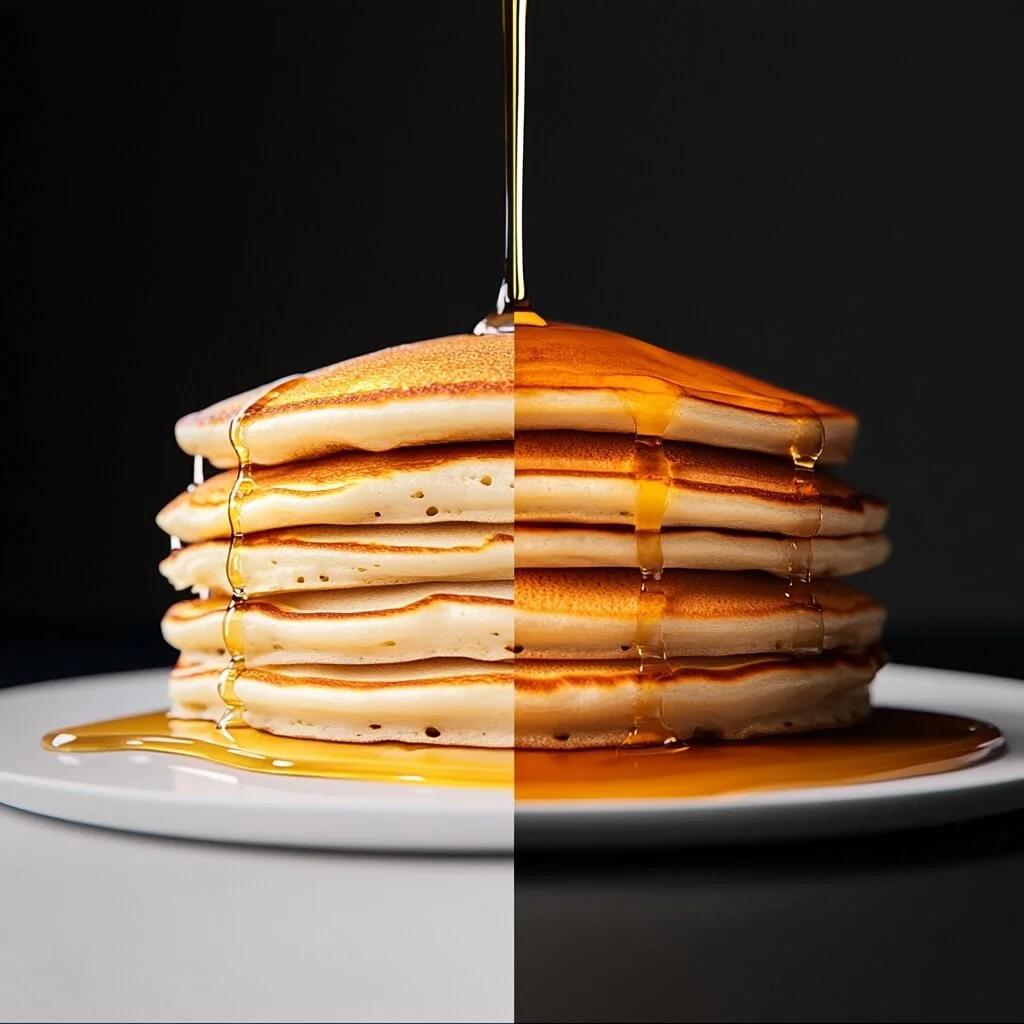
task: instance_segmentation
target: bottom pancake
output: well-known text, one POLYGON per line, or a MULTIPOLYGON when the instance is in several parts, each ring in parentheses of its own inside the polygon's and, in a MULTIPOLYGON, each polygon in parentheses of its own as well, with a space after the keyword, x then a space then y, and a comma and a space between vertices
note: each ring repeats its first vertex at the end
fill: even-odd
MULTIPOLYGON (((247 667, 235 682, 235 692, 243 704, 243 715, 248 725, 277 735, 350 743, 395 741, 416 744, 505 748, 513 746, 514 726, 513 666, 511 662, 483 662, 464 659, 437 659, 389 665, 357 666, 315 665, 281 666, 270 669, 247 667)), ((173 670, 170 677, 171 717, 216 720, 225 711, 217 692, 219 665, 216 659, 194 659, 190 656, 173 670)))
MULTIPOLYGON (((870 714, 869 685, 885 658, 880 647, 862 649, 844 648, 811 657, 771 654, 671 659, 640 674, 636 664, 617 661, 528 661, 485 663, 459 659, 442 659, 383 666, 296 666, 246 669, 235 685, 248 723, 255 728, 285 736, 344 742, 398 742, 461 746, 572 749, 617 746, 629 739, 637 716, 661 718, 667 734, 681 741, 693 738, 741 739, 855 725, 870 714)), ((170 674, 171 717, 217 719, 224 710, 217 693, 218 665, 214 659, 184 660, 170 674)))
POLYGON ((886 658, 878 646, 865 649, 844 648, 808 658, 783 654, 671 659, 641 674, 636 664, 616 661, 516 661, 516 746, 520 748, 573 749, 618 746, 629 739, 637 718, 661 720, 665 735, 681 741, 698 738, 734 740, 855 725, 870 715, 869 685, 886 658))

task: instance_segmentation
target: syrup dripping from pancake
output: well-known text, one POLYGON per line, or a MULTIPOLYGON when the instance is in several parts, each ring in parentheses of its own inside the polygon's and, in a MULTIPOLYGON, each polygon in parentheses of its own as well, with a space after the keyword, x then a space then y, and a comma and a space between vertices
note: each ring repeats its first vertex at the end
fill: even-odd
POLYGON ((245 499, 255 488, 248 436, 248 427, 251 419, 271 401, 305 378, 300 374, 280 379, 234 415, 229 426, 230 441, 237 460, 237 470, 228 501, 228 515, 231 534, 226 562, 226 576, 232 593, 221 624, 224 646, 229 659, 218 680, 218 693, 226 708, 218 724, 221 729, 245 727, 242 702, 236 693, 236 684, 245 669, 245 649, 241 609, 249 597, 242 566, 245 535, 242 515, 245 499))
POLYGON ((662 684, 667 673, 667 653, 664 641, 665 595, 662 583, 664 571, 663 528, 668 501, 671 472, 664 450, 664 437, 670 422, 676 396, 669 392, 656 391, 648 393, 625 391, 621 397, 635 426, 633 472, 637 487, 634 527, 637 561, 640 576, 636 615, 635 645, 638 664, 632 731, 625 745, 673 744, 677 739, 665 721, 662 684))
POLYGON ((811 410, 796 403, 787 403, 785 410, 792 416, 796 431, 790 450, 794 468, 794 495, 809 518, 802 524, 801 536, 790 538, 791 551, 789 560, 786 596, 799 612, 796 633, 791 644, 792 652, 797 656, 820 653, 824 647, 824 615, 812 588, 812 540, 820 531, 823 513, 822 500, 814 471, 824 446, 824 429, 820 418, 811 410))

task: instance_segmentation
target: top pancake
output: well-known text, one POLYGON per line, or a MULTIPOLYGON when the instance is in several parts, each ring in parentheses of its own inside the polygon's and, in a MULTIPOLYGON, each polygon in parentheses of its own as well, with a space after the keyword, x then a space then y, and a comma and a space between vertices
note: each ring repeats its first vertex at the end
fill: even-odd
POLYGON ((234 467, 238 463, 230 440, 230 422, 243 408, 245 436, 253 464, 274 465, 348 449, 382 451, 404 446, 459 441, 506 440, 513 436, 513 338, 509 335, 459 335, 406 344, 363 355, 313 371, 281 384, 254 389, 181 418, 174 429, 179 445, 186 453, 202 455, 218 468, 234 467))
POLYGON ((671 439, 781 455, 814 455, 820 447, 821 464, 843 463, 852 452, 858 424, 852 413, 701 360, 675 354, 621 334, 563 324, 550 324, 545 327, 515 326, 515 413, 517 430, 579 430, 628 434, 653 434, 671 439))

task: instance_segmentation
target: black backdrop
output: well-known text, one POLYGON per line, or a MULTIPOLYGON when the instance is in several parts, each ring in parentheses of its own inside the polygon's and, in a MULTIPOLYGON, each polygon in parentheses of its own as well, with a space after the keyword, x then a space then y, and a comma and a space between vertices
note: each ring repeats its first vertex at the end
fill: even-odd
MULTIPOLYGON (((377 3, 3 4, 3 235, 9 265, 3 281, 4 682, 171 661, 156 624, 173 595, 155 569, 167 545, 152 516, 190 478, 190 461, 173 446, 172 425, 177 416, 240 389, 385 345, 469 328, 494 302, 503 242, 499 4, 464 0, 377 3)), ((861 583, 891 608, 890 649, 897 658, 1022 675, 1013 640, 1021 625, 1019 239, 1008 166, 1018 128, 1020 5, 996 3, 535 0, 531 3, 527 199, 527 270, 534 302, 549 316, 604 326, 716 360, 858 411, 865 425, 848 480, 891 499, 894 559, 861 583)))

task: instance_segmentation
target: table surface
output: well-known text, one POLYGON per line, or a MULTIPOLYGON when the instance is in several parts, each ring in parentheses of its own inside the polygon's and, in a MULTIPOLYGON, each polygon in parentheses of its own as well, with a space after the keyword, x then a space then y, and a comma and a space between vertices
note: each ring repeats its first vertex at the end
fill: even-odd
POLYGON ((513 1000, 513 875, 511 859, 356 856, 248 848, 148 838, 61 823, 0 807, 0 1021, 247 1021, 511 1021, 513 1000))
POLYGON ((513 882, 510 859, 352 856, 243 848, 145 838, 68 825, 0 807, 0 1021, 512 1021, 514 961, 516 1021, 1018 1021, 1024 1018, 1020 924, 1024 917, 1024 813, 964 825, 849 840, 717 850, 595 854, 584 851, 519 855, 513 882))
POLYGON ((1018 1022, 1024 1019, 1024 936, 1024 812, 953 826, 860 838, 726 849, 589 855, 567 851, 556 856, 519 854, 516 859, 516 1020, 523 1022, 743 1022, 748 1021, 811 1022, 1018 1022))

